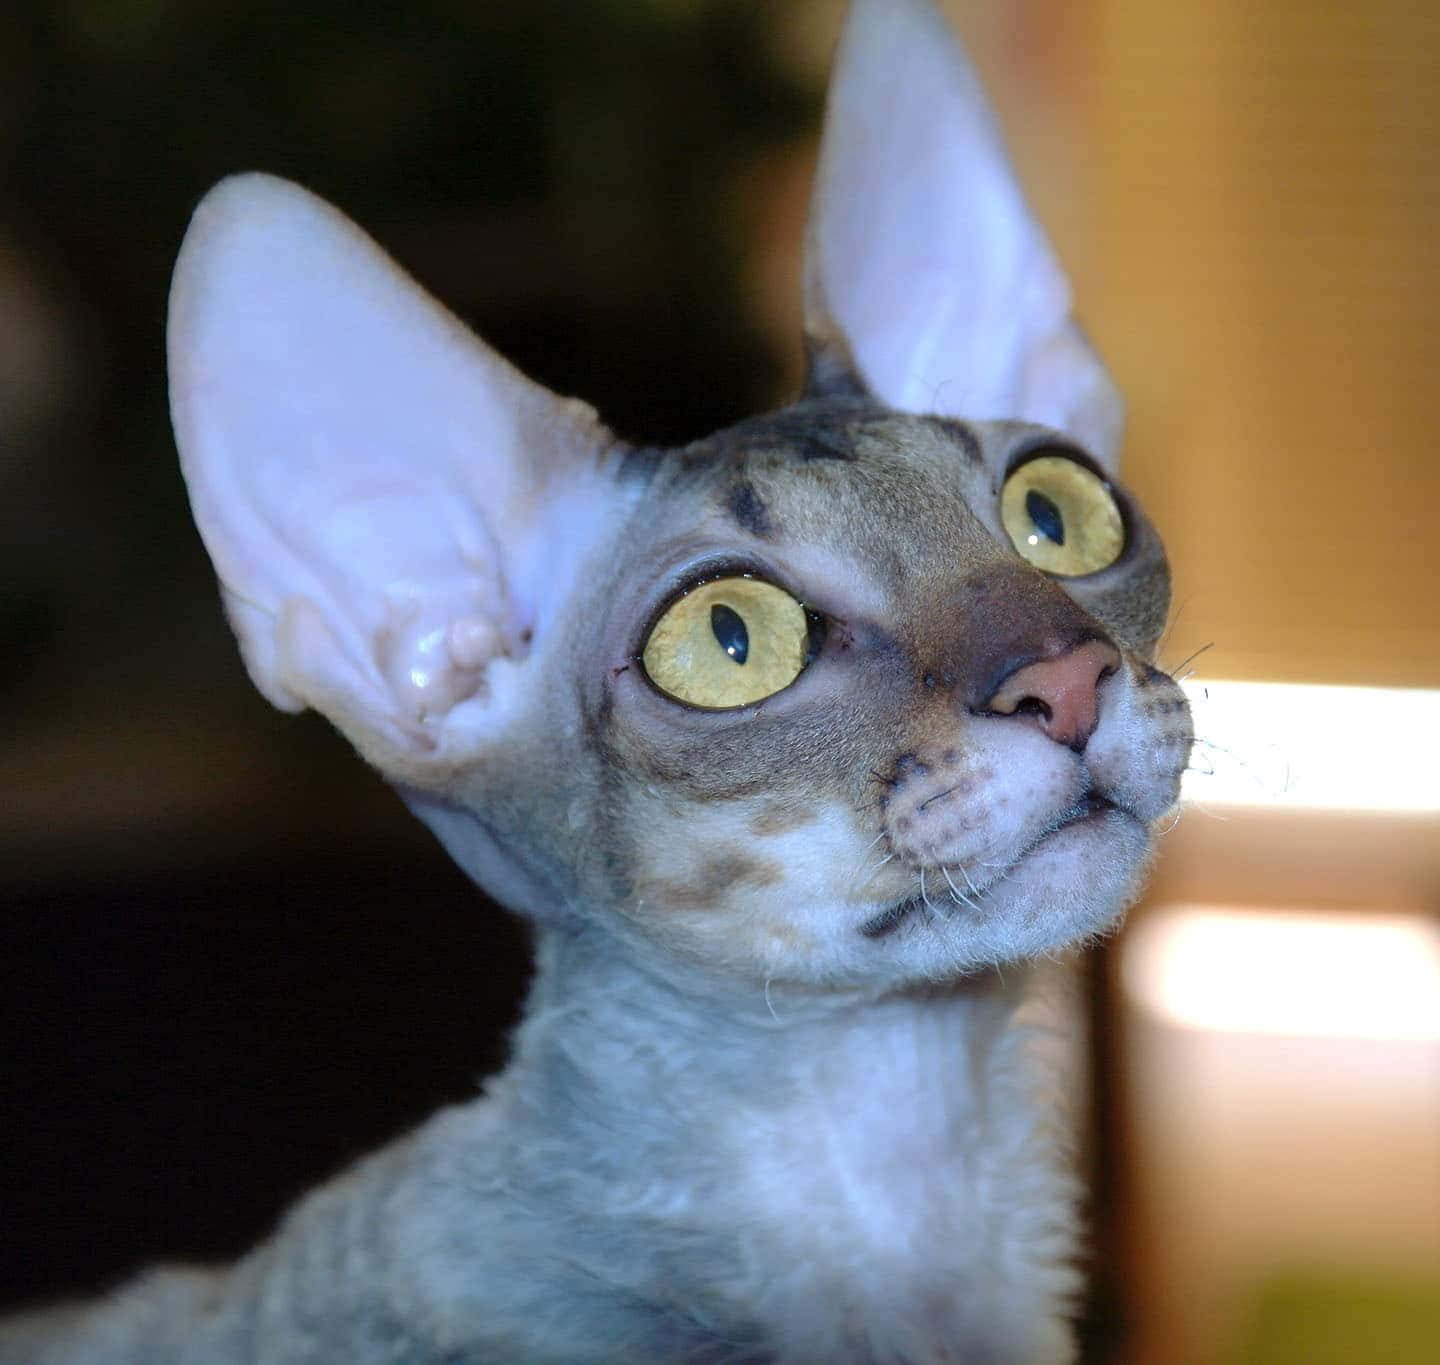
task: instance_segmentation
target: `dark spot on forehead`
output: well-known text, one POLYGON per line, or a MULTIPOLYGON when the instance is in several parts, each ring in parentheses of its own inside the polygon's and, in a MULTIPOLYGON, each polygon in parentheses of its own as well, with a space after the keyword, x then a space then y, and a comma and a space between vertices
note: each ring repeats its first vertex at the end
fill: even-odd
POLYGON ((977 467, 984 462, 978 439, 967 423, 953 418, 937 416, 930 416, 925 419, 950 441, 958 446, 967 462, 977 467))
POLYGON ((734 457, 752 453, 775 452, 803 462, 822 460, 855 461, 857 436, 868 423, 885 415, 887 410, 871 400, 852 398, 805 399, 778 411, 740 423, 714 435, 705 444, 718 455, 734 457))
POLYGON ((814 425, 798 421, 785 435, 784 444, 802 461, 830 460, 853 461, 856 457, 854 428, 848 424, 821 423, 814 425))
POLYGON ((727 499, 727 509, 742 529, 758 538, 768 538, 774 530, 766 505, 749 481, 742 481, 732 487, 727 499))

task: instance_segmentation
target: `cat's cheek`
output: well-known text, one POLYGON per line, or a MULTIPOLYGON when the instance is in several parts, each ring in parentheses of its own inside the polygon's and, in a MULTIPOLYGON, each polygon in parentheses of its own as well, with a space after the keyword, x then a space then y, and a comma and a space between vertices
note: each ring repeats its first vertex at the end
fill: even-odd
POLYGON ((646 845, 623 911, 650 934, 690 958, 724 970, 761 978, 814 979, 831 953, 836 936, 853 934, 852 920, 860 915, 858 889, 862 868, 857 852, 868 842, 852 816, 837 803, 817 802, 782 812, 772 804, 734 802, 689 804, 683 811, 650 812, 649 818, 663 820, 671 834, 646 845))

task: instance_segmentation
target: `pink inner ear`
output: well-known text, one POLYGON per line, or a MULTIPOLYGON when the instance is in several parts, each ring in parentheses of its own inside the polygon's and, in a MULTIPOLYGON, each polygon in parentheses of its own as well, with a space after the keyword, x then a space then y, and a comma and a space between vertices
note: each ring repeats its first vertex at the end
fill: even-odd
POLYGON ((919 0, 855 0, 840 48, 830 94, 807 247, 807 323, 818 336, 838 329, 848 341, 863 379, 879 398, 902 409, 981 419, 1020 419, 1058 427, 1108 462, 1115 454, 1122 412, 1119 397, 1096 357, 1073 327, 1069 286, 1019 189, 978 81, 956 39, 930 5, 919 0))
POLYGON ((555 398, 508 366, 422 291, 341 215, 297 186, 253 174, 223 182, 200 204, 182 250, 172 292, 169 340, 173 418, 195 516, 221 579, 252 677, 281 706, 315 705, 350 734, 420 734, 464 700, 481 694, 491 661, 524 653, 521 636, 536 630, 607 523, 596 470, 608 437, 587 407, 555 398), (563 543, 550 533, 557 516, 567 524, 563 543))

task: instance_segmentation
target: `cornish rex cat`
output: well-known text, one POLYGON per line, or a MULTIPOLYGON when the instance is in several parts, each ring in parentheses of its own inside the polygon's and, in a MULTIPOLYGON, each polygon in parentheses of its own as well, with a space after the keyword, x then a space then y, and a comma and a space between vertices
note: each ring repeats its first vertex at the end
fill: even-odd
POLYGON ((921 0, 856 0, 837 60, 807 246, 808 387, 797 403, 674 451, 626 446, 582 403, 545 393, 473 337, 338 213, 295 186, 257 174, 224 181, 198 207, 175 272, 169 338, 174 425, 195 512, 251 677, 277 707, 319 709, 382 771, 476 881, 535 925, 539 969, 509 1067, 476 1101, 449 1111, 305 1199, 263 1245, 228 1271, 156 1271, 97 1307, 50 1309, 0 1330, 0 1360, 38 1362, 1066 1361, 1077 1234, 1055 1119, 1015 1023, 1031 961, 1105 932, 1136 894, 1191 745, 1188 711, 1175 683, 1149 663, 1168 608, 1167 562, 1155 533, 1115 476, 1121 406, 1070 315, 1069 289, 1011 177, 973 74, 942 22, 921 0))

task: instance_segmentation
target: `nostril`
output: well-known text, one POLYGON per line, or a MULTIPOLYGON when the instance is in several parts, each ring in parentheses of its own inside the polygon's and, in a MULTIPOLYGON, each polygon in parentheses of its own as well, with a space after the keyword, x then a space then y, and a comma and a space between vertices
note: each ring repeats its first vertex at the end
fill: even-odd
POLYGON ((1099 685, 1119 668, 1121 660, 1116 648, 1104 640, 1091 640, 1049 658, 1020 666, 1007 675, 983 708, 992 714, 1030 716, 1048 737, 1077 751, 1082 750, 1099 722, 1099 685))
POLYGON ((1014 714, 1032 714, 1047 722, 1053 720, 1053 712, 1051 706, 1039 698, 1031 695, 1023 698, 1015 705, 1014 714))

